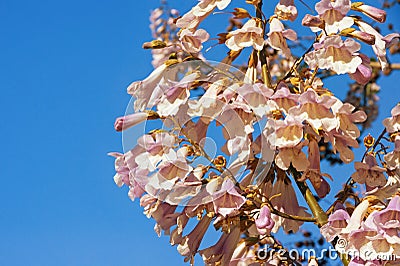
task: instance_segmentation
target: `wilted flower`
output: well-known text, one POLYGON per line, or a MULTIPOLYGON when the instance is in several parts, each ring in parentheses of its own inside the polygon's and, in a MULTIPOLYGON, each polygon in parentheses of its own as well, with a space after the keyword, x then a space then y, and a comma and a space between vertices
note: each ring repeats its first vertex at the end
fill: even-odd
POLYGON ((365 184, 371 188, 383 186, 386 184, 386 179, 384 175, 385 169, 379 166, 378 165, 375 156, 371 154, 367 154, 365 157, 364 162, 355 162, 354 167, 355 165, 356 172, 352 174, 353 180, 361 184, 365 184))
POLYGON ((396 135, 394 138, 394 140, 395 146, 393 151, 386 154, 384 157, 386 163, 388 168, 392 170, 395 170, 396 168, 400 168, 400 134, 396 134, 396 135))
POLYGON ((295 31, 291 30, 292 29, 285 30, 283 25, 278 19, 274 18, 270 21, 270 30, 268 34, 268 36, 267 43, 274 49, 282 51, 282 52, 286 57, 290 57, 291 55, 290 49, 289 49, 286 41, 285 38, 293 41, 297 39, 297 35, 295 31))
MULTIPOLYGON (((271 202, 275 209, 289 214, 301 216, 306 217, 310 216, 305 210, 305 208, 300 206, 297 199, 296 194, 291 183, 286 177, 285 171, 278 171, 278 177, 275 183, 271 192, 271 195, 280 195, 273 198, 271 202)), ((275 226, 273 227, 272 232, 276 233, 281 226, 285 232, 297 232, 300 226, 303 222, 302 221, 290 220, 274 214, 272 214, 272 218, 275 222, 275 226)))
POLYGON ((308 178, 312 184, 320 198, 324 198, 330 191, 330 186, 323 177, 327 177, 332 179, 330 175, 325 173, 322 173, 320 169, 320 155, 318 143, 315 139, 310 139, 308 146, 308 160, 310 163, 308 169, 304 171, 302 176, 298 181, 304 181, 308 178))
POLYGON ((181 255, 186 257, 184 261, 193 261, 195 255, 198 251, 201 242, 212 220, 212 218, 206 215, 201 218, 201 219, 196 226, 188 235, 184 237, 182 243, 179 244, 177 248, 178 251, 181 255))
POLYGON ((230 265, 230 262, 237 245, 240 239, 240 235, 241 231, 238 226, 234 226, 229 233, 223 233, 218 242, 214 245, 208 248, 199 251, 199 253, 202 257, 204 261, 207 265, 230 265))

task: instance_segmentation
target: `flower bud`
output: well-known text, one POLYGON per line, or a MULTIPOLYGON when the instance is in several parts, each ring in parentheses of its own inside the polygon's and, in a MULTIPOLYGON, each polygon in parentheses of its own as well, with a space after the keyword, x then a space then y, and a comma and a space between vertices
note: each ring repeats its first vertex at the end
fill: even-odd
POLYGON ((154 40, 150 42, 145 42, 142 46, 143 49, 161 49, 166 47, 167 45, 164 41, 158 40, 154 40))
POLYGON ((376 21, 381 23, 385 22, 386 18, 386 12, 383 10, 372 6, 366 5, 360 2, 356 2, 352 4, 352 9, 363 13, 376 21))
POLYGON ((231 13, 233 14, 235 19, 238 19, 251 18, 251 17, 247 10, 242 8, 234 8, 235 11, 231 13))
POLYGON ((361 31, 356 30, 352 28, 348 28, 343 30, 340 32, 341 35, 346 36, 352 37, 364 42, 370 45, 374 45, 375 43, 375 36, 371 34, 361 31))
POLYGON ((261 234, 265 234, 270 232, 274 226, 275 224, 274 220, 271 218, 271 214, 270 210, 267 206, 263 206, 260 210, 259 217, 256 219, 255 220, 256 227, 259 233, 261 234))
POLYGON ((114 127, 117 132, 120 132, 138 124, 146 120, 147 120, 148 114, 144 112, 138 112, 140 113, 136 113, 121 117, 117 118, 115 122, 114 127))
POLYGON ((374 145, 375 141, 375 139, 369 134, 365 137, 364 138, 363 143, 364 141, 364 146, 368 149, 372 147, 374 145))

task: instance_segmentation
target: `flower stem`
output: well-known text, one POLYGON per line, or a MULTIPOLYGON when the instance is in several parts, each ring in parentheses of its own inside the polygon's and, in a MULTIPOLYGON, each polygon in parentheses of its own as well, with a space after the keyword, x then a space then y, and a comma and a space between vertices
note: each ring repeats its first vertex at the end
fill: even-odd
MULTIPOLYGON (((318 225, 320 227, 328 223, 328 217, 327 213, 323 210, 319 204, 309 188, 305 182, 296 181, 300 178, 300 173, 292 167, 291 172, 295 180, 297 185, 306 201, 313 215, 316 219, 316 222, 318 225)), ((342 261, 343 265, 347 266, 349 263, 347 254, 340 254, 339 252, 339 256, 342 261)), ((331 243, 334 247, 335 245, 331 243)))
MULTIPOLYGON (((263 81, 266 86, 270 88, 272 88, 272 82, 267 59, 266 46, 264 45, 263 49, 259 52, 258 56, 261 63, 262 75, 263 81)), ((256 17, 262 20, 262 9, 263 1, 261 0, 257 6, 256 9, 256 17)), ((264 24, 263 22, 263 32, 265 33, 265 22, 264 24)))
POLYGON ((327 223, 328 221, 328 217, 326 213, 321 207, 312 193, 305 182, 302 182, 296 181, 296 183, 306 201, 310 208, 310 209, 314 216, 319 227, 320 227, 327 223))

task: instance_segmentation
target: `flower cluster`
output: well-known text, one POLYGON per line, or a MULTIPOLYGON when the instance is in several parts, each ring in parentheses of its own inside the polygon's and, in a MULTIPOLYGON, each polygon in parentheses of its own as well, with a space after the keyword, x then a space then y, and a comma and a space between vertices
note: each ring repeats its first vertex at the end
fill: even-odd
MULTIPOLYGON (((351 11, 359 12, 381 23, 385 21, 385 11, 357 2, 352 4, 350 0, 321 0, 314 6, 318 16, 305 15, 301 23, 317 34, 312 46, 301 57, 294 57, 289 41, 298 41, 297 33, 287 27, 286 21, 294 22, 299 14, 293 0, 280 0, 268 19, 262 10, 263 0, 246 0, 254 8, 256 16, 244 8, 235 8, 233 21, 244 19, 243 23, 232 22, 229 30, 219 35, 218 42, 230 50, 220 64, 203 59, 202 50, 211 35, 199 25, 216 10, 225 10, 232 0, 200 0, 190 11, 180 16, 176 10, 170 10, 165 6, 152 12, 150 21, 154 40, 144 44, 143 48, 152 49, 155 69, 147 78, 129 84, 127 91, 134 99, 133 112, 116 119, 114 128, 128 137, 141 123, 145 123, 143 134, 123 153, 111 153, 115 158, 115 183, 119 186, 128 185, 130 199, 139 198, 145 214, 156 221, 155 231, 170 236, 170 242, 186 260, 193 264, 195 255, 199 253, 207 265, 277 265, 286 258, 275 255, 265 258, 257 257, 257 249, 264 244, 281 245, 272 236, 280 230, 289 233, 297 232, 304 222, 314 222, 321 226, 322 233, 330 242, 339 236, 350 243, 343 252, 354 250, 361 252, 373 245, 375 254, 398 254, 400 245, 397 232, 400 197, 395 195, 400 183, 397 177, 400 170, 400 104, 392 110, 392 116, 383 122, 394 148, 390 153, 385 147, 377 151, 377 145, 369 139, 363 140, 367 150, 361 162, 356 162, 351 185, 347 185, 338 199, 343 205, 349 196, 358 197, 348 189, 355 183, 364 184, 370 200, 363 200, 352 212, 333 205, 329 219, 315 198, 325 198, 330 192, 330 181, 341 182, 345 180, 335 180, 322 169, 323 148, 329 147, 332 156, 337 156, 340 162, 347 163, 354 161, 353 148, 359 147, 360 130, 358 124, 367 120, 366 113, 350 103, 342 101, 326 88, 319 74, 330 71, 338 75, 346 73, 359 84, 369 84, 373 72, 370 58, 360 53, 361 47, 360 40, 373 48, 383 70, 388 67, 385 51, 400 35, 390 34, 384 37, 358 16, 349 15, 351 11), (199 248, 211 224, 222 235, 212 247, 199 248), (233 66, 233 62, 245 48, 251 51, 248 62, 239 69, 233 66), (302 191, 309 208, 300 205, 294 186, 302 191), (196 221, 194 227, 188 226, 189 220, 196 221)), ((352 257, 353 263, 369 260, 366 256, 352 257)), ((309 265, 318 265, 314 258, 309 265)))

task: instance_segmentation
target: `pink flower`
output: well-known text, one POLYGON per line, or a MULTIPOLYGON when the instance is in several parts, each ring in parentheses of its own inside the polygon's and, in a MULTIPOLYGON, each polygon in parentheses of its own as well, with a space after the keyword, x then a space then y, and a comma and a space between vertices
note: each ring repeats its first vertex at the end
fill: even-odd
POLYGON ((388 133, 393 133, 399 131, 400 131, 400 103, 399 103, 391 110, 391 114, 392 116, 383 120, 383 123, 388 133))
POLYGON ((145 108, 150 108, 154 106, 159 100, 159 99, 163 93, 158 87, 159 84, 167 68, 167 64, 164 64, 154 70, 147 78, 142 81, 133 82, 128 86, 127 90, 128 94, 129 94, 136 98, 134 104, 134 108, 136 112, 140 111, 144 111, 145 108))
POLYGON ((197 17, 194 13, 193 7, 189 12, 185 14, 180 18, 176 21, 176 26, 180 28, 187 29, 196 30, 199 25, 212 11, 213 10, 210 10, 206 13, 200 16, 198 14, 197 17))
POLYGON ((276 5, 274 14, 277 15, 280 20, 287 20, 294 21, 297 17, 297 9, 294 4, 294 0, 280 0, 278 4, 276 5))
POLYGON ((268 100, 274 92, 272 89, 270 89, 265 85, 261 83, 254 84, 244 84, 237 89, 238 97, 234 103, 242 105, 244 109, 248 109, 249 112, 253 111, 255 115, 259 117, 263 117, 266 113, 268 109, 267 102, 268 100))
POLYGON ((400 233, 400 196, 396 195, 390 201, 385 209, 376 213, 373 217, 373 220, 376 225, 378 225, 378 228, 382 229, 383 234, 388 238, 389 242, 396 243, 400 244, 400 238, 397 233, 400 233), (392 235, 394 229, 398 229, 394 232, 397 234, 392 235))
POLYGON ((183 49, 189 53, 197 53, 201 51, 203 47, 201 44, 209 39, 209 35, 205 30, 201 29, 199 29, 194 32, 188 29, 183 29, 179 34, 179 39, 181 42, 183 49))
POLYGON ((339 35, 333 35, 322 38, 319 43, 315 43, 314 46, 315 51, 310 52, 306 54, 305 58, 305 62, 312 68, 318 67, 322 69, 330 69, 334 71, 338 74, 355 73, 358 67, 362 62, 362 60, 356 52, 360 50, 360 44, 356 42, 352 39, 347 39, 343 42, 339 35))
POLYGON ((246 198, 239 194, 236 189, 234 184, 228 177, 223 183, 221 189, 216 192, 212 194, 214 208, 216 213, 221 215, 225 217, 237 212, 240 208, 246 201, 246 198))
POLYGON ((344 35, 342 36, 349 36, 357 39, 367 44, 371 45, 375 44, 375 36, 372 34, 367 33, 362 31, 354 30, 353 28, 349 28, 340 33, 344 35))
POLYGON ((118 153, 110 153, 108 154, 116 158, 115 163, 115 167, 116 173, 114 177, 114 182, 120 187, 124 185, 124 184, 130 187, 128 195, 133 200, 140 197, 145 191, 144 190, 145 182, 143 182, 142 177, 147 175, 149 171, 139 169, 135 161, 135 157, 139 154, 143 152, 142 148, 138 146, 134 146, 136 147, 124 154, 118 153))
POLYGON ((246 47, 253 46, 257 50, 262 50, 264 45, 263 32, 262 28, 259 27, 257 21, 254 19, 250 19, 245 23, 241 29, 238 29, 228 33, 226 42, 225 43, 228 48, 234 51, 238 51, 246 47))
POLYGON ((302 120, 298 117, 289 115, 283 120, 268 120, 266 125, 266 129, 264 133, 267 139, 270 144, 279 148, 289 147, 293 147, 300 143, 303 137, 303 127, 302 120))
POLYGON ((199 4, 194 7, 193 10, 193 14, 197 16, 202 16, 205 14, 210 12, 216 8, 214 7, 218 7, 219 10, 223 10, 224 9, 228 6, 231 1, 232 0, 200 0, 199 4))
POLYGON ((285 83, 282 82, 278 84, 275 94, 270 97, 277 105, 279 108, 287 114, 290 108, 297 105, 300 95, 292 93, 290 91, 285 83))
POLYGON ((350 220, 350 216, 345 209, 339 209, 334 212, 328 217, 328 223, 322 226, 320 230, 322 235, 323 235, 328 242, 332 242, 336 236, 339 236, 344 228, 346 228, 350 220))
POLYGON ((155 170, 158 163, 162 160, 164 155, 169 153, 175 144, 175 137, 165 132, 155 134, 151 135, 144 135, 138 139, 138 145, 144 149, 144 152, 140 153, 134 158, 136 164, 137 162, 138 167, 142 169, 146 169, 151 172, 155 170))
POLYGON ((349 250, 355 250, 361 259, 368 261, 378 259, 380 258, 377 256, 389 256, 392 254, 399 255, 400 247, 399 243, 390 243, 386 237, 377 230, 379 230, 377 226, 373 221, 375 216, 380 212, 376 211, 370 214, 362 225, 360 229, 352 231, 349 235, 349 250))
POLYGON ((327 95, 320 96, 312 89, 308 89, 306 92, 302 93, 299 99, 300 105, 292 108, 289 110, 289 114, 293 116, 298 116, 306 120, 316 132, 321 129, 329 131, 337 127, 338 123, 330 108, 336 103, 337 99, 334 97, 327 95))
POLYGON ((400 255, 400 239, 399 235, 400 231, 400 224, 399 220, 400 214, 400 198, 397 194, 390 201, 387 207, 383 210, 375 210, 371 213, 369 215, 364 222, 361 222, 365 216, 368 206, 368 201, 364 201, 358 205, 352 215, 351 220, 355 217, 354 222, 354 226, 350 226, 350 222, 344 231, 344 233, 349 234, 347 238, 349 244, 346 251, 355 252, 362 261, 372 261, 383 256, 400 255), (365 206, 360 207, 363 203, 365 206))
POLYGON ((274 18, 270 21, 270 30, 268 34, 269 38, 267 39, 267 43, 274 49, 282 51, 282 52, 287 58, 291 56, 291 53, 286 41, 285 38, 293 41, 297 39, 297 35, 295 31, 291 30, 292 29, 285 30, 283 25, 278 19, 274 18))
POLYGON ((358 123, 366 121, 367 116, 364 111, 357 111, 353 113, 355 107, 348 103, 344 103, 338 100, 332 107, 333 112, 336 116, 339 123, 336 129, 340 129, 344 134, 351 137, 355 139, 360 136, 360 132, 358 128, 354 123, 358 123))
POLYGON ((143 147, 146 151, 152 155, 161 155, 165 153, 168 153, 175 143, 175 136, 168 134, 170 133, 163 132, 159 132, 161 133, 157 133, 150 135, 148 134, 144 135, 138 139, 138 142, 139 146, 143 147))
POLYGON ((114 153, 109 153, 108 155, 115 157, 115 169, 117 173, 115 174, 114 179, 115 183, 120 187, 124 184, 128 185, 130 184, 129 179, 129 168, 125 162, 125 158, 123 154, 116 152, 112 152, 114 153))
POLYGON ((178 112, 181 106, 185 104, 189 98, 190 94, 189 90, 192 83, 198 78, 200 74, 196 72, 188 75, 184 77, 178 82, 171 82, 167 85, 161 84, 159 86, 164 92, 159 99, 157 106, 157 111, 160 115, 165 116, 177 115, 178 112))
POLYGON ((270 233, 275 224, 276 223, 272 220, 271 215, 270 208, 269 210, 268 206, 263 206, 260 210, 259 215, 255 220, 255 224, 259 233, 262 235, 264 235, 270 233))
MULTIPOLYGON (((357 206, 350 217, 346 210, 341 209, 345 207, 341 206, 334 212, 330 215, 328 219, 328 223, 322 226, 320 230, 322 235, 326 238, 327 241, 331 241, 337 237, 346 240, 348 244, 350 240, 349 233, 350 233, 360 228, 361 225, 369 206, 369 203, 366 199, 359 204, 357 206)), ((339 252, 344 253, 349 250, 349 245, 345 246, 342 245, 336 248, 339 252)))
POLYGON ((320 2, 316 3, 315 8, 319 15, 329 17, 335 16, 336 15, 337 17, 344 16, 349 12, 351 8, 351 4, 350 0, 332 0, 334 1, 328 0, 321 0, 320 2), (329 13, 333 13, 334 14, 329 14, 329 13))
POLYGON ((376 157, 371 154, 367 154, 365 157, 364 162, 355 162, 354 167, 355 165, 356 172, 352 174, 353 180, 361 184, 365 184, 369 187, 373 188, 376 187, 380 187, 385 185, 387 180, 384 175, 385 169, 377 165, 376 157))
MULTIPOLYGON (((350 0, 322 0, 316 4, 315 8, 319 15, 321 19, 325 20, 325 25, 324 27, 325 31, 328 35, 333 33, 334 34, 353 25, 354 22, 352 18, 345 16, 351 8, 351 4, 350 0)), ((315 30, 320 30, 319 28, 315 30)))

